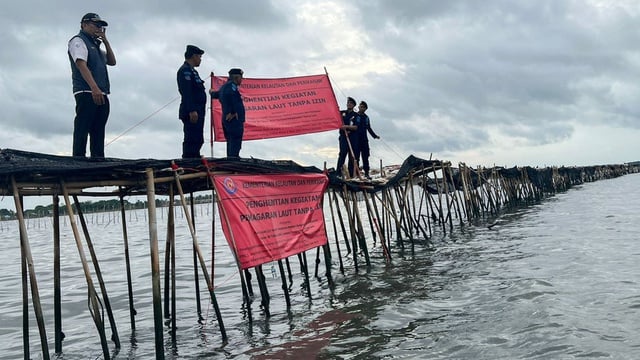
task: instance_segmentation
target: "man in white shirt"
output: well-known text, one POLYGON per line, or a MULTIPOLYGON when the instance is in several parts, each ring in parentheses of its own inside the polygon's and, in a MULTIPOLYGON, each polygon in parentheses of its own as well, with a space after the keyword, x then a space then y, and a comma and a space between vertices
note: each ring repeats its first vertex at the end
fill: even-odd
POLYGON ((115 56, 105 33, 107 22, 101 19, 97 13, 86 13, 81 20, 81 31, 68 42, 68 54, 71 66, 72 74, 73 91, 76 103, 76 116, 74 122, 73 145, 73 156, 85 157, 87 141, 90 138, 90 152, 92 158, 104 158, 104 147, 105 129, 110 109, 108 97, 110 86, 106 65, 114 66, 116 62, 115 56), (105 52, 99 48, 103 42, 105 46, 105 52))

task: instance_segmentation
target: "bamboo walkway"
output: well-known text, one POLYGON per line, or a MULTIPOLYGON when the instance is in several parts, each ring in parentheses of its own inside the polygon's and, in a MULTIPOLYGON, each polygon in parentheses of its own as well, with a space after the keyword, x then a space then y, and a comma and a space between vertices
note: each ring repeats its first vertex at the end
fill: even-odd
MULTIPOLYGON (((100 266, 78 196, 113 197, 120 199, 124 255, 127 279, 131 331, 135 331, 136 314, 131 277, 129 242, 125 212, 124 198, 131 195, 147 195, 156 359, 165 359, 164 329, 169 326, 172 344, 176 343, 175 210, 181 208, 188 225, 193 244, 195 293, 200 314, 199 283, 202 276, 215 312, 221 342, 227 342, 227 334, 213 285, 213 268, 208 270, 195 228, 193 193, 213 191, 209 179, 212 174, 263 174, 324 172, 314 167, 303 167, 292 162, 251 159, 153 160, 149 159, 135 160, 107 159, 100 162, 4 149, 0 151, 0 196, 13 196, 20 230, 23 309, 23 336, 24 358, 30 360, 29 337, 29 305, 31 301, 39 333, 42 359, 50 359, 49 344, 23 207, 23 196, 51 196, 53 201, 54 289, 54 352, 61 355, 63 338, 61 305, 60 220, 65 212, 72 229, 89 296, 89 310, 100 339, 104 358, 109 359, 112 348, 120 349, 119 335, 100 266), (157 225, 156 202, 158 195, 168 196, 167 235, 164 254, 164 294, 161 285, 160 256, 157 225), (108 187, 108 191, 95 191, 97 187, 108 187), (61 197, 64 211, 59 205, 61 197)), ((386 262, 391 262, 397 248, 416 245, 435 246, 430 241, 434 234, 454 231, 455 226, 474 223, 480 219, 498 216, 504 209, 531 204, 576 185, 638 172, 640 167, 627 165, 535 168, 527 167, 501 168, 470 167, 463 163, 454 166, 448 161, 420 159, 410 155, 401 166, 382 167, 373 179, 342 179, 335 171, 324 171, 331 181, 324 200, 329 239, 333 242, 315 250, 315 264, 309 264, 306 252, 277 262, 287 309, 291 306, 288 281, 292 279, 291 260, 300 262, 307 293, 311 296, 310 269, 318 279, 320 268, 324 261, 324 277, 332 284, 332 272, 357 273, 362 266, 372 266, 369 249, 379 242, 386 262), (346 268, 346 256, 353 268, 346 268)), ((260 295, 260 303, 264 316, 270 316, 270 299, 262 266, 253 268, 260 295)), ((241 290, 247 306, 254 298, 251 270, 243 270, 241 276, 241 290)), ((251 306, 246 307, 248 321, 252 321, 251 306)))

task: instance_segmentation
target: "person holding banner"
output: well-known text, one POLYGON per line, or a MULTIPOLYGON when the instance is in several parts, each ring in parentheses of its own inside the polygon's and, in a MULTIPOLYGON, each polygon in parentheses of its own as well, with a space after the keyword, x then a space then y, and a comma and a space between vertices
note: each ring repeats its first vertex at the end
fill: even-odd
POLYGON ((339 155, 336 169, 340 175, 342 173, 342 169, 344 165, 346 157, 349 156, 348 168, 350 177, 354 175, 354 164, 355 160, 354 157, 357 146, 357 140, 356 131, 358 128, 356 122, 356 117, 357 113, 353 110, 356 104, 356 100, 351 97, 347 97, 347 109, 341 111, 341 114, 343 123, 339 130, 339 155))
MULTIPOLYGON (((239 157, 239 153, 241 148, 244 130, 245 114, 245 109, 241 94, 238 87, 242 84, 243 72, 240 68, 233 68, 229 70, 229 76, 227 82, 220 87, 218 94, 222 109, 222 124, 224 136, 227 142, 226 149, 227 157, 239 157)), ((212 96, 215 94, 212 91, 212 96)))
POLYGON ((365 173, 366 178, 370 179, 369 171, 370 167, 369 163, 370 151, 367 132, 375 139, 380 139, 380 137, 375 133, 371 127, 369 117, 365 113, 368 108, 366 101, 360 101, 359 108, 357 115, 359 119, 359 125, 357 130, 358 138, 358 151, 355 157, 359 160, 362 155, 362 167, 365 173))
POLYGON ((181 96, 181 101, 179 109, 179 118, 183 123, 183 132, 184 134, 182 158, 201 158, 200 149, 204 142, 204 121, 207 98, 204 83, 195 68, 201 64, 201 57, 204 51, 193 45, 187 45, 184 56, 186 60, 177 72, 177 79, 178 89, 181 96))

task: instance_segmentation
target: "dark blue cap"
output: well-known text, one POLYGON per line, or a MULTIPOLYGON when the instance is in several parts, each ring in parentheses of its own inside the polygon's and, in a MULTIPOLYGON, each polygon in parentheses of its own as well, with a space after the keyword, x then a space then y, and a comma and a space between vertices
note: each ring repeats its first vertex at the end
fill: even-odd
POLYGON ((204 54, 204 51, 198 47, 194 45, 187 45, 186 48, 185 55, 184 55, 186 60, 187 59, 191 58, 193 55, 197 54, 200 55, 204 54))

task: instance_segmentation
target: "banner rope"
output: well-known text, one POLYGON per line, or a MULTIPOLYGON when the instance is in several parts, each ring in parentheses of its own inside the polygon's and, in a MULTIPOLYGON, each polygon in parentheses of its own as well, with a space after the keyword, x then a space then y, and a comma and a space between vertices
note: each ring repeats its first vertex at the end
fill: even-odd
MULTIPOLYGON (((395 147, 391 146, 391 144, 385 141, 385 140, 381 138, 379 139, 378 139, 383 146, 388 150, 392 152, 400 161, 400 162, 404 161, 404 158, 395 147)), ((370 141, 370 143, 371 145, 372 141, 370 141)))
MULTIPOLYGON (((123 136, 132 130, 151 118, 164 109, 173 103, 180 98, 180 95, 178 95, 162 106, 137 123, 127 129, 105 144, 105 148, 106 147, 118 140, 123 136)), ((210 76, 206 79, 202 81, 207 81, 210 77, 210 76)))

